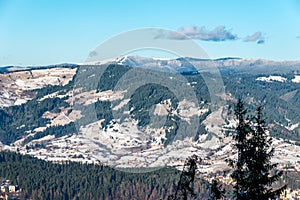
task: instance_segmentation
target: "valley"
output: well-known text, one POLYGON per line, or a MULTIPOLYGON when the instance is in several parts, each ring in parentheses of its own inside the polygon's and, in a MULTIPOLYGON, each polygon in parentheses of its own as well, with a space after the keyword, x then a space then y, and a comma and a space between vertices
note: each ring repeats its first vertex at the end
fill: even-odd
POLYGON ((287 164, 297 172, 300 168, 300 126, 300 99, 299 80, 300 64, 295 62, 286 63, 260 60, 238 59, 203 60, 191 59, 162 60, 137 57, 125 57, 103 63, 91 63, 87 66, 57 67, 37 69, 31 68, 20 71, 15 69, 1 74, 0 115, 1 119, 0 130, 2 150, 14 151, 57 163, 76 162, 102 164, 122 170, 130 168, 149 171, 168 166, 181 168, 185 159, 189 156, 196 154, 203 158, 203 162, 199 167, 199 173, 207 175, 213 172, 222 171, 228 168, 225 159, 236 156, 231 144, 232 132, 236 122, 233 116, 234 105, 238 98, 242 98, 250 110, 261 104, 265 105, 265 112, 276 153, 273 161, 278 162, 283 170, 287 164), (217 77, 209 70, 218 68, 225 92, 212 93, 209 83, 217 77), (151 73, 153 77, 161 77, 161 79, 144 81, 142 85, 133 79, 126 85, 122 78, 131 73, 136 75, 126 77, 133 78, 151 73), (189 88, 184 91, 174 92, 173 88, 189 88), (165 80, 170 82, 158 84, 158 80, 165 80), (285 69, 278 72, 280 66, 285 69), (212 101, 217 98, 217 103, 212 101))

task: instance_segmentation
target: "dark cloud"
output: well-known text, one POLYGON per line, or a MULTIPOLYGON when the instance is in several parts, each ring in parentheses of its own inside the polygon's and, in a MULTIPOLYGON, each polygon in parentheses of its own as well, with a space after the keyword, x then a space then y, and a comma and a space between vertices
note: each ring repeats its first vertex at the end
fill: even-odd
POLYGON ((300 35, 295 38, 300 39, 300 35))
MULTIPOLYGON (((191 39, 197 39, 207 41, 214 41, 218 42, 219 41, 234 40, 238 39, 237 35, 233 34, 230 30, 226 30, 226 26, 218 26, 212 30, 207 30, 204 25, 203 27, 189 26, 191 27, 182 28, 178 29, 177 33, 166 35, 168 36, 163 36, 165 38, 178 40, 191 39)), ((162 36, 159 36, 159 38, 162 38, 162 36)))
POLYGON ((89 57, 93 57, 98 55, 99 54, 95 51, 91 51, 89 54, 89 57))
POLYGON ((261 39, 257 41, 257 44, 264 44, 265 42, 265 40, 263 39, 261 39))
POLYGON ((258 44, 264 44, 265 42, 265 40, 261 32, 259 31, 257 32, 256 32, 253 34, 246 37, 245 37, 243 41, 246 42, 256 42, 258 44))

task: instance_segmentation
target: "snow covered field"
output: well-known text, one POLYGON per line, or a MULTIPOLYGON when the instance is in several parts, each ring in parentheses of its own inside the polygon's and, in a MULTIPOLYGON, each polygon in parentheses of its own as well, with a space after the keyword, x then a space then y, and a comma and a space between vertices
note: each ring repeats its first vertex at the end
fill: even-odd
POLYGON ((0 74, 0 107, 8 107, 14 105, 19 105, 25 103, 33 98, 34 94, 29 91, 36 89, 42 88, 49 85, 62 85, 62 86, 67 84, 72 80, 75 73, 77 69, 67 68, 52 68, 48 69, 33 69, 29 71, 24 71, 14 72, 7 74, 0 74))

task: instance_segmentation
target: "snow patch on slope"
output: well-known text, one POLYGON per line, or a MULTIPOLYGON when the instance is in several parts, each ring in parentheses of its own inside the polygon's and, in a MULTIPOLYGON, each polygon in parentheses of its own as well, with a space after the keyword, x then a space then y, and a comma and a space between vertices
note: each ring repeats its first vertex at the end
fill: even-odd
POLYGON ((288 80, 284 77, 280 76, 270 76, 268 77, 258 77, 256 80, 260 81, 271 82, 275 81, 280 82, 285 82, 288 80))
POLYGON ((292 82, 296 83, 300 83, 300 75, 295 75, 295 76, 292 80, 292 82))
POLYGON ((64 86, 70 82, 75 74, 77 69, 67 68, 53 68, 49 69, 34 69, 27 71, 21 71, 8 73, 4 74, 0 74, 0 107, 7 107, 15 105, 20 105, 34 98, 34 94, 31 90, 39 89, 51 85, 53 86, 58 85, 64 86))

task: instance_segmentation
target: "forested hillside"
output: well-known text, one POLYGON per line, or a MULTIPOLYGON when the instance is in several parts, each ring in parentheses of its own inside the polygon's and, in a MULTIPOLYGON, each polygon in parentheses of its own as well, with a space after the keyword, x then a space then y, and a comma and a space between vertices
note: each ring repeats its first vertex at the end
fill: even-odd
MULTIPOLYGON (((225 100, 228 107, 228 114, 232 113, 232 108, 235 99, 240 98, 245 99, 245 103, 252 107, 262 103, 266 110, 268 123, 272 125, 271 130, 271 135, 281 138, 299 140, 299 127, 292 129, 286 128, 291 125, 296 124, 300 121, 300 110, 298 106, 300 99, 299 83, 292 82, 294 75, 292 70, 281 74, 277 73, 272 75, 281 76, 287 79, 285 82, 275 81, 262 81, 256 80, 260 77, 267 76, 272 73, 268 71, 262 74, 258 69, 257 73, 245 71, 237 67, 233 68, 227 67, 220 70, 225 87, 225 92, 231 97, 225 100)), ((60 113, 63 109, 68 114, 77 108, 69 104, 73 103, 67 94, 80 87, 84 92, 93 89, 90 81, 76 81, 77 73, 71 82, 63 86, 49 86, 29 91, 25 91, 33 93, 35 97, 26 103, 5 108, 0 108, 0 141, 5 144, 10 144, 20 139, 36 128, 45 126, 50 123, 49 119, 42 117, 45 112, 60 113), (48 98, 41 100, 44 96, 56 93, 53 98, 48 98)), ((157 84, 146 84, 136 90, 131 96, 127 96, 129 99, 130 117, 137 120, 139 126, 144 127, 149 124, 149 110, 152 106, 169 99, 172 104, 172 110, 175 110, 178 105, 178 98, 167 87, 157 84)), ((103 119, 102 125, 106 126, 113 120, 112 107, 121 103, 125 99, 115 99, 117 100, 107 101, 99 100, 81 108, 82 114, 85 117, 75 122, 80 126, 85 125, 103 119), (94 109, 98 118, 89 118, 89 112, 94 109)), ((132 69, 131 67, 111 64, 107 67, 97 82, 95 88, 97 92, 114 91, 117 84, 122 76, 132 69)), ((210 103, 210 94, 203 76, 210 78, 210 74, 205 72, 200 74, 193 74, 185 73, 183 74, 196 96, 199 102, 203 102, 199 107, 212 109, 210 103)), ((45 129, 44 133, 38 133, 34 137, 30 137, 25 140, 25 144, 34 139, 37 139, 49 134, 53 134, 57 137, 64 135, 75 133, 77 131, 73 123, 63 125, 59 125, 45 129)), ((179 123, 187 123, 176 115, 168 114, 165 129, 172 131, 167 134, 167 138, 172 138, 176 133, 179 123)), ((85 77, 97 77, 102 66, 93 67, 89 66, 85 66, 83 72, 85 77)), ((164 77, 169 77, 173 75, 166 72, 159 72, 164 77)), ((201 116, 198 120, 201 126, 205 116, 201 116)), ((175 75, 171 83, 179 84, 175 75)), ((212 111, 210 109, 206 116, 212 111)), ((143 73, 148 73, 146 69, 143 73)), ((125 114, 121 120, 127 116, 125 114)))
MULTIPOLYGON (((168 195, 174 192, 176 186, 180 176, 180 171, 170 168, 166 168, 151 172, 145 173, 133 173, 116 170, 105 166, 97 165, 75 163, 71 162, 67 164, 56 164, 36 159, 29 156, 8 152, 0 152, 0 176, 9 179, 23 189, 22 195, 24 199, 39 199, 43 200, 52 199, 61 200, 74 199, 109 199, 150 199, 166 199, 168 195)), ((209 186, 206 181, 196 180, 194 187, 198 197, 208 198, 209 186)))

